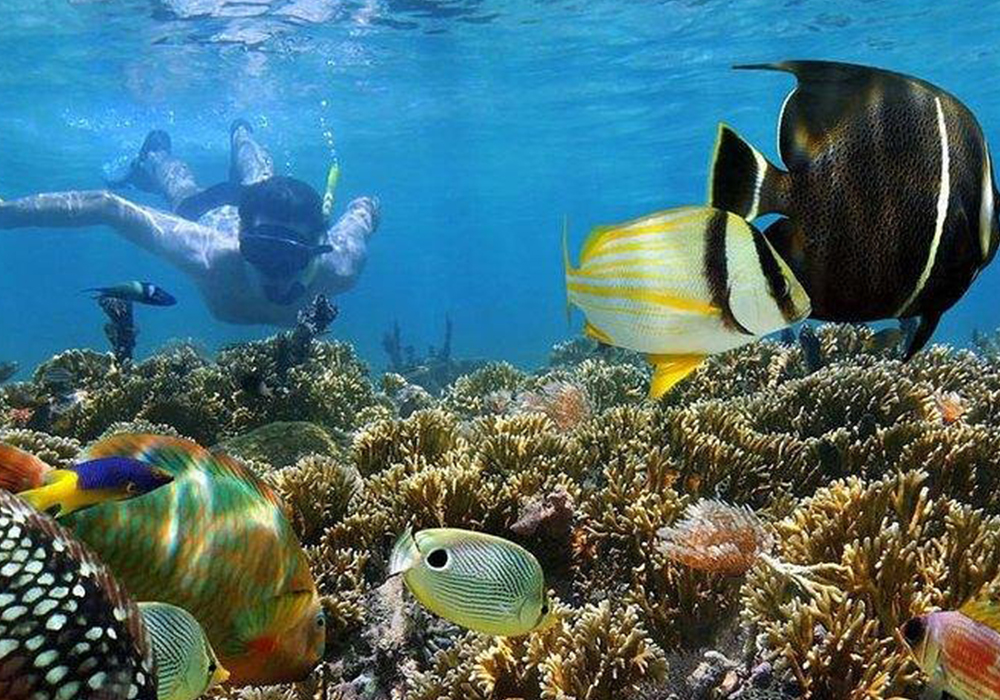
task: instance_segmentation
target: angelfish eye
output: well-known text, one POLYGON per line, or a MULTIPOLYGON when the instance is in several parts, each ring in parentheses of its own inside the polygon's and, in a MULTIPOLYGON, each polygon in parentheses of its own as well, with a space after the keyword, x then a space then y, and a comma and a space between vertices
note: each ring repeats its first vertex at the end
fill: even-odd
POLYGON ((429 566, 434 569, 443 569, 448 563, 449 557, 447 551, 443 549, 435 549, 429 553, 426 560, 428 565, 429 566))
POLYGON ((920 618, 912 618, 904 625, 903 634, 906 641, 912 645, 920 644, 926 632, 926 626, 924 620, 920 618))

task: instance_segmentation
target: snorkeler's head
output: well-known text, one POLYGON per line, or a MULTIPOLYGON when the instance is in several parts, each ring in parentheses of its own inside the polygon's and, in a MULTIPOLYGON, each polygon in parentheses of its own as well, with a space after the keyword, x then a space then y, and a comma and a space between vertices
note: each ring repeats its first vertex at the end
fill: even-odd
POLYGON ((271 302, 284 305, 291 304, 302 296, 316 268, 315 259, 332 248, 325 243, 326 220, 322 211, 322 200, 316 191, 304 182, 289 177, 275 176, 244 188, 239 203, 240 231, 240 249, 243 256, 260 275, 263 291, 271 302))

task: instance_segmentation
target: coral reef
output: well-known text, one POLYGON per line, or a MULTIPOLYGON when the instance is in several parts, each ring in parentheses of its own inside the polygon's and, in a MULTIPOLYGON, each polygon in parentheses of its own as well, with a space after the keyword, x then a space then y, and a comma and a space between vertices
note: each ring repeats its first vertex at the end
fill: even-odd
POLYGON ((108 322, 104 327, 104 331, 116 360, 121 364, 132 360, 137 337, 139 332, 134 322, 133 303, 129 301, 111 297, 101 297, 98 303, 108 318, 108 322))
POLYGON ((405 378, 407 382, 417 385, 436 397, 448 386, 460 377, 477 369, 486 363, 481 360, 466 360, 454 358, 452 352, 453 325, 450 317, 446 317, 443 341, 440 348, 433 346, 429 347, 425 356, 418 356, 414 346, 403 344, 399 323, 395 322, 392 329, 383 334, 382 347, 389 360, 388 370, 405 378))
MULTIPOLYGON (((532 374, 505 363, 487 363, 430 391, 405 371, 408 360, 397 331, 386 339, 394 370, 374 382, 347 344, 324 341, 292 342, 293 332, 223 350, 214 360, 183 344, 138 363, 121 363, 109 354, 69 350, 39 367, 30 380, 0 386, 0 437, 62 466, 105 430, 176 431, 246 459, 274 486, 307 550, 327 614, 328 656, 309 680, 288 687, 215 691, 214 697, 252 700, 488 698, 583 699, 652 698, 916 698, 925 680, 895 636, 900 623, 930 609, 953 609, 988 584, 1000 584, 1000 363, 986 354, 935 346, 903 365, 906 329, 826 325, 781 342, 765 340, 712 358, 658 402, 646 400, 649 374, 642 358, 578 339, 554 349, 550 365, 532 374), (518 541, 538 556, 556 604, 557 623, 523 638, 500 639, 464 632, 424 611, 385 570, 393 539, 406 527, 469 527, 518 541)), ((451 355, 448 341, 433 357, 451 355)))

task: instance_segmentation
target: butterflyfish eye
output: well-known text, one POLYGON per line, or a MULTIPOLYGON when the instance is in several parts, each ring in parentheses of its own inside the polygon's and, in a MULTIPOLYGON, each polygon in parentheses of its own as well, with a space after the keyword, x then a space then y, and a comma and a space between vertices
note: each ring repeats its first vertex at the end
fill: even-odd
POLYGON ((924 622, 921 618, 913 618, 906 623, 903 630, 904 637, 909 644, 913 645, 918 644, 923 638, 926 630, 926 626, 924 622))
POLYGON ((321 610, 317 615, 316 623, 318 627, 325 627, 325 615, 321 610))
POLYGON ((428 554, 427 558, 427 562, 430 567, 434 569, 443 569, 447 564, 449 559, 447 551, 443 549, 435 549, 428 554))

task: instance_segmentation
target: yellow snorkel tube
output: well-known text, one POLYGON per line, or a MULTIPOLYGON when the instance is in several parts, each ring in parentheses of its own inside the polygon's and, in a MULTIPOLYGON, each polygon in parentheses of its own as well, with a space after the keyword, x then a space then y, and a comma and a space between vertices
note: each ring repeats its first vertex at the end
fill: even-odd
POLYGON ((335 197, 335 192, 339 177, 340 170, 338 160, 334 159, 329 169, 327 179, 325 192, 323 198, 322 211, 325 218, 329 221, 333 209, 335 197))

